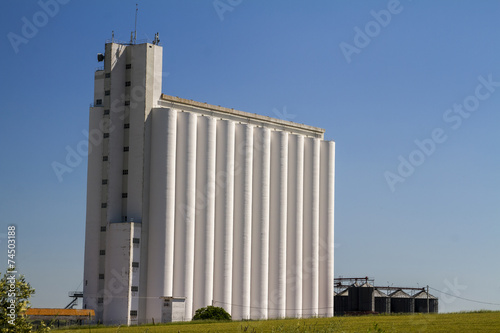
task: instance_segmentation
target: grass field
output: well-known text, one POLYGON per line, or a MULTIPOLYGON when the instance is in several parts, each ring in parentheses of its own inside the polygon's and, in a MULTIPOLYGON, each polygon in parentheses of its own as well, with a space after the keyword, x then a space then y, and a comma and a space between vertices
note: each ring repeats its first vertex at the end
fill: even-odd
POLYGON ((500 332, 500 312, 481 311, 476 312, 437 314, 391 315, 379 315, 352 317, 318 318, 306 319, 290 319, 258 321, 212 322, 189 322, 158 325, 150 325, 130 327, 81 327, 81 329, 61 329, 56 332, 77 332, 81 333, 88 332, 105 333, 118 332, 129 333, 184 332, 365 332, 490 332, 500 332))

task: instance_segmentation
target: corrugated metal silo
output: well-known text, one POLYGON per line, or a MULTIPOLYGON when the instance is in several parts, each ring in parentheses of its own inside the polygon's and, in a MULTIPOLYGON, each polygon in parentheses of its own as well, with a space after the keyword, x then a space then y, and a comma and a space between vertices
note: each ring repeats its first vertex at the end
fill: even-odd
POLYGON ((391 302, 391 313, 414 313, 414 299, 408 294, 402 290, 399 289, 389 295, 391 302))
POLYGON ((422 291, 413 296, 414 300, 414 311, 420 313, 426 313, 428 312, 433 313, 437 313, 438 311, 438 301, 437 297, 427 293, 426 291, 422 291), (427 309, 427 300, 429 304, 429 312, 427 309))
POLYGON ((334 298, 335 315, 344 315, 348 308, 348 289, 345 289, 345 290, 335 295, 334 298))
POLYGON ((363 312, 370 311, 374 311, 374 298, 373 294, 374 290, 374 287, 367 283, 360 285, 354 284, 348 288, 348 311, 363 312))
POLYGON ((382 313, 389 313, 391 312, 390 303, 390 299, 387 294, 386 294, 382 292, 375 288, 374 292, 375 312, 382 313))

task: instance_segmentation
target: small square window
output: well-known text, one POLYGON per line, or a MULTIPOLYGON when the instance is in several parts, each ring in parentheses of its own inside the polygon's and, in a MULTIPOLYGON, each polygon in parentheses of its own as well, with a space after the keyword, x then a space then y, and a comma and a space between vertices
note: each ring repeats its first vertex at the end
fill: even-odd
POLYGON ((102 279, 100 280, 104 279, 104 274, 99 274, 99 279, 102 279))
POLYGON ((123 149, 124 152, 128 152, 129 151, 129 147, 127 146, 126 145, 123 149))
POLYGON ((108 156, 103 156, 102 160, 104 161, 108 161, 108 156))
POLYGON ((100 250, 100 255, 105 255, 105 250, 100 250))
POLYGON ((110 90, 106 90, 105 92, 105 96, 109 96, 110 94, 110 90))
POLYGON ((131 81, 126 81, 125 84, 125 86, 131 86, 131 81))
POLYGON ((101 203, 101 208, 107 208, 107 203, 101 203))
POLYGON ((123 170, 123 175, 128 175, 128 170, 123 170))
POLYGON ((138 268, 139 267, 139 263, 137 262, 132 262, 132 267, 134 268, 138 268))
POLYGON ((102 105, 102 99, 98 99, 95 101, 95 105, 97 106, 102 105))
POLYGON ((137 316, 137 310, 130 310, 130 316, 135 317, 137 316))
POLYGON ((101 226, 100 230, 101 232, 105 232, 106 230, 106 226, 101 226))
POLYGON ((128 194, 126 193, 122 193, 122 198, 127 198, 128 194))
POLYGON ((131 291, 133 292, 137 292, 138 290, 138 286, 131 286, 131 291))
POLYGON ((108 181, 107 179, 103 179, 102 181, 102 185, 107 185, 108 181))
POLYGON ((131 69, 131 64, 126 64, 126 69, 131 69))
POLYGON ((109 138, 109 133, 103 133, 103 138, 109 138))
POLYGON ((139 244, 140 243, 140 239, 138 238, 133 238, 133 244, 139 244))
POLYGON ((129 123, 125 123, 124 126, 125 130, 126 129, 130 128, 130 124, 129 123))
POLYGON ((103 298, 98 298, 97 302, 98 304, 102 304, 103 302, 103 298))
POLYGON ((124 105, 127 106, 131 105, 130 104, 130 101, 125 101, 124 105))
POLYGON ((105 73, 105 78, 110 78, 111 74, 112 73, 105 73))
POLYGON ((110 114, 110 110, 109 109, 105 109, 103 113, 105 115, 109 115, 110 114))

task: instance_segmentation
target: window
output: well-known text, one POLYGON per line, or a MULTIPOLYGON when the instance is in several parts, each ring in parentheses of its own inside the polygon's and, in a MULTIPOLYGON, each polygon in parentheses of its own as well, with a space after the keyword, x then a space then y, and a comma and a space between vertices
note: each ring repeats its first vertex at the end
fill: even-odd
POLYGON ((102 304, 103 302, 103 298, 98 298, 97 302, 99 303, 97 304, 102 304))
POLYGON ((103 138, 109 138, 109 133, 103 133, 103 138))
POLYGON ((138 238, 133 238, 133 244, 139 244, 140 243, 140 239, 138 238))
POLYGON ((129 147, 127 146, 126 145, 123 149, 124 152, 128 152, 129 151, 129 147))
POLYGON ((110 110, 109 109, 105 109, 104 111, 104 115, 109 115, 110 114, 110 110))
POLYGON ((107 203, 101 203, 101 208, 107 208, 107 203))
POLYGON ((125 86, 131 86, 131 81, 126 81, 125 84, 125 86))
POLYGON ((110 90, 106 90, 105 92, 105 96, 109 96, 110 94, 110 90))
POLYGON ((105 185, 109 182, 108 181, 107 179, 103 179, 102 181, 102 185, 105 185))
POLYGON ((101 105, 102 105, 102 99, 96 99, 95 104, 96 106, 101 105))
POLYGON ((131 69, 131 64, 126 64, 126 69, 131 69))
POLYGON ((127 198, 128 194, 126 193, 122 193, 122 198, 127 198))
POLYGON ((106 226, 101 226, 100 230, 101 232, 105 232, 106 230, 106 226))
POLYGON ((132 267, 134 268, 138 268, 139 267, 139 263, 137 262, 132 262, 132 267))
POLYGON ((131 286, 131 291, 133 292, 137 292, 138 290, 138 286, 131 286))
POLYGON ((130 310, 130 316, 135 317, 137 316, 137 310, 130 310))
POLYGON ((130 101, 125 101, 124 105, 127 106, 131 105, 130 104, 130 101))
POLYGON ((112 73, 105 73, 105 78, 110 78, 111 74, 112 73))
POLYGON ((100 255, 105 255, 105 250, 100 250, 100 255))
POLYGON ((124 126, 125 130, 126 129, 130 128, 130 124, 129 123, 125 123, 124 126))
POLYGON ((104 161, 108 161, 108 156, 103 156, 102 160, 104 161))
POLYGON ((99 274, 99 279, 104 279, 104 274, 99 274))
POLYGON ((128 175, 128 170, 123 170, 123 175, 128 175))

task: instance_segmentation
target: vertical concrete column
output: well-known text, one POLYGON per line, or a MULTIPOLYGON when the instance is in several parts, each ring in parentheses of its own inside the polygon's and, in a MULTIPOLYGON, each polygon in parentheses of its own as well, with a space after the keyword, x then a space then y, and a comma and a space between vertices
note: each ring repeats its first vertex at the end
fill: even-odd
POLYGON ((287 220, 287 194, 288 172, 288 132, 276 131, 271 133, 271 177, 270 182, 271 186, 270 191, 269 252, 269 318, 280 318, 285 317, 286 313, 286 240, 287 232, 286 228, 287 220))
POLYGON ((233 121, 225 120, 217 120, 217 127, 216 178, 216 195, 215 228, 214 289, 214 305, 223 307, 226 311, 231 312, 232 292, 233 226, 234 190, 234 135, 235 125, 233 121))
POLYGON ((254 137, 253 186, 252 236, 251 265, 251 319, 268 319, 268 293, 269 255, 269 223, 270 171, 271 137, 270 129, 264 128, 255 128, 253 136, 254 137))
POLYGON ((173 296, 180 297, 186 297, 184 320, 190 320, 192 316, 193 298, 194 243, 195 231, 195 200, 196 178, 196 148, 197 116, 189 112, 183 112, 178 115, 176 167, 176 201, 174 255, 174 269, 173 296))
POLYGON ((321 141, 320 194, 320 214, 319 237, 319 315, 329 317, 333 316, 334 300, 333 288, 331 287, 334 283, 334 178, 335 156, 335 143, 331 141, 321 141))
POLYGON ((250 294, 251 260, 252 196, 253 131, 252 125, 236 125, 235 130, 235 163, 234 204, 234 233, 233 276, 232 315, 233 319, 250 319, 250 294))
POLYGON ((288 202, 287 206, 288 212, 287 239, 287 272, 286 302, 287 306, 286 317, 301 317, 302 313, 302 264, 303 234, 303 209, 304 159, 304 137, 301 135, 290 135, 289 140, 288 187, 288 202))
POLYGON ((214 239, 215 199, 215 176, 216 154, 216 121, 214 117, 198 117, 197 155, 196 198, 195 252, 194 277, 194 288, 193 311, 211 304, 213 299, 214 239))
POLYGON ((319 247, 319 175, 320 153, 320 140, 316 138, 307 138, 305 144, 305 149, 304 182, 306 185, 304 187, 304 242, 303 261, 303 313, 304 317, 310 317, 318 314, 318 279, 319 269, 318 265, 319 247))
POLYGON ((146 318, 153 318, 158 322, 161 318, 161 309, 162 303, 159 296, 173 295, 174 239, 175 199, 176 174, 177 120, 177 111, 172 109, 155 109, 153 113, 152 134, 152 141, 151 170, 150 201, 150 213, 148 243, 147 296, 147 309, 146 318))

